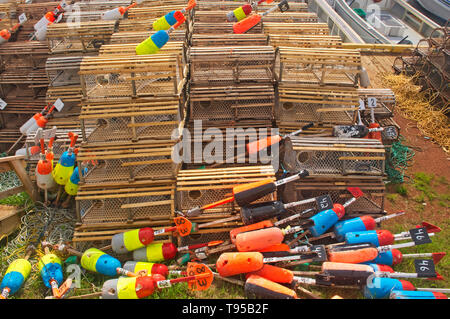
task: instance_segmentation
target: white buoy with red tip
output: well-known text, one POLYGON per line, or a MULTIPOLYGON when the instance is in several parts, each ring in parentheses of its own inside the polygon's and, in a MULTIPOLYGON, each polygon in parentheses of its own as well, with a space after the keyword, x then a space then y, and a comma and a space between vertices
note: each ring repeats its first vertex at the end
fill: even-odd
POLYGON ((107 12, 102 13, 101 18, 103 20, 109 20, 113 21, 121 19, 128 10, 143 2, 143 0, 136 0, 136 2, 125 8, 123 7, 119 7, 111 10, 105 11, 107 12))

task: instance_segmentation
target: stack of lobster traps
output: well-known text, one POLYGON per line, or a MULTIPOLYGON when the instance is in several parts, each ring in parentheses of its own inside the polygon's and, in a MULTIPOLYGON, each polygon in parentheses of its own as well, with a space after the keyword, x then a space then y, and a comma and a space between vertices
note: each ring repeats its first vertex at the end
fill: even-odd
POLYGON ((80 70, 83 100, 80 118, 83 140, 77 159, 79 167, 87 170, 86 174, 80 176, 80 187, 76 200, 78 223, 74 238, 74 242, 103 240, 124 229, 148 226, 156 228, 170 225, 174 212, 176 175, 182 164, 171 159, 175 146, 180 138, 183 125, 184 107, 185 72, 180 54, 181 48, 162 54, 136 56, 132 50, 138 43, 123 47, 131 47, 129 51, 116 52, 108 45, 102 46, 98 57, 85 57, 81 63, 80 70), (84 132, 89 121, 95 121, 95 127, 88 135, 84 132))

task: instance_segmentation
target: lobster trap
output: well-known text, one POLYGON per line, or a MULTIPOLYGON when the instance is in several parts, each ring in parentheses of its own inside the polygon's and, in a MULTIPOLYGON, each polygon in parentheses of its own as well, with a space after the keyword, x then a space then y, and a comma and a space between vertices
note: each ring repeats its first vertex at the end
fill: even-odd
POLYGON ((204 87, 192 86, 190 90, 190 121, 196 120, 217 121, 215 120, 224 121, 222 120, 233 121, 248 120, 252 119, 256 120, 267 121, 269 125, 274 119, 275 97, 273 85, 238 85, 224 86, 204 87))
POLYGON ((86 120, 96 120, 97 124, 95 129, 84 142, 86 142, 90 145, 109 145, 122 142, 140 142, 148 140, 170 140, 174 130, 179 129, 182 124, 183 116, 183 107, 178 98, 174 98, 131 99, 119 101, 115 101, 107 104, 98 102, 84 104, 80 115, 81 125, 84 130, 86 120))
POLYGON ((294 136, 284 142, 284 154, 281 155, 284 169, 294 172, 302 170, 307 170, 311 176, 323 175, 334 176, 339 175, 343 176, 352 175, 385 176, 385 149, 383 144, 379 140, 353 138, 299 137, 294 136))
MULTIPOLYGON (((233 27, 233 23, 214 23, 192 22, 189 26, 189 31, 193 34, 234 34, 233 27)), ((249 34, 261 34, 262 30, 261 24, 258 24, 247 32, 249 34)))
MULTIPOLYGON (((117 32, 112 35, 111 38, 110 44, 118 44, 135 43, 139 43, 149 38, 151 34, 147 31, 125 31, 123 32, 117 32)), ((169 45, 172 42, 185 42, 186 38, 186 34, 185 30, 178 30, 178 29, 170 33, 170 39, 172 40, 165 45, 169 45)))
POLYGON ((180 11, 186 7, 186 3, 181 3, 179 4, 170 5, 154 6, 151 7, 147 6, 140 6, 129 9, 128 14, 128 20, 156 20, 165 15, 169 12, 174 11, 180 11))
MULTIPOLYGON (((152 26, 155 19, 144 19, 146 20, 138 19, 140 20, 135 19, 135 20, 126 19, 124 20, 120 20, 118 30, 121 34, 121 32, 139 32, 146 31, 147 33, 147 37, 151 36, 151 35, 156 32, 154 31, 152 26)), ((182 32, 186 33, 186 30, 188 30, 187 26, 188 26, 187 22, 186 22, 182 24, 176 29, 180 32, 182 32)), ((170 38, 172 39, 172 34, 171 32, 170 38)))
POLYGON ((304 48, 280 47, 277 49, 275 66, 277 82, 301 85, 332 86, 344 87, 343 86, 357 87, 361 68, 361 56, 359 50, 316 48, 304 48))
POLYGON ((268 46, 268 39, 266 35, 260 34, 232 34, 224 36, 225 35, 209 34, 193 34, 191 40, 191 45, 198 47, 236 46, 268 46))
POLYGON ((318 35, 329 36, 330 32, 327 23, 290 23, 268 22, 263 22, 262 25, 263 25, 262 32, 267 35, 291 35, 318 35))
POLYGON ((223 85, 226 83, 272 83, 274 80, 274 63, 275 53, 273 47, 269 46, 246 46, 244 47, 191 47, 188 52, 188 57, 190 64, 191 83, 197 85, 223 85))
POLYGON ((47 37, 49 47, 51 54, 76 54, 83 53, 98 52, 99 48, 104 44, 108 44, 111 36, 114 33, 116 25, 116 21, 106 21, 100 20, 98 21, 94 21, 74 23, 55 23, 48 26, 47 37))
MULTIPOLYGON (((272 166, 243 166, 245 167, 219 168, 197 170, 180 170, 177 177, 176 198, 176 206, 177 210, 185 213, 190 209, 203 206, 223 199, 232 195, 232 188, 238 185, 270 179, 275 181, 275 173, 272 166)), ((236 216, 235 220, 224 222, 206 227, 201 227, 197 233, 184 240, 194 240, 198 237, 212 236, 213 240, 223 240, 223 232, 229 233, 231 229, 243 225, 239 217, 240 208, 231 202, 206 211, 197 217, 191 217, 190 220, 199 224, 211 222, 220 219, 236 216)), ((263 197, 256 202, 272 201, 276 199, 276 192, 263 197)))
POLYGON ((85 57, 82 62, 80 72, 84 96, 88 102, 102 102, 121 98, 170 97, 181 94, 185 81, 181 62, 178 56, 174 55, 160 55, 130 56, 129 57, 113 56, 85 57))
POLYGON ((48 46, 37 41, 29 41, 27 42, 11 42, 3 43, 0 47, 0 55, 1 71, 8 70, 15 70, 18 72, 28 72, 32 70, 45 67, 46 60, 49 56, 48 51, 48 46))
POLYGON ((114 185, 122 182, 133 181, 160 180, 169 183, 175 179, 180 165, 172 160, 172 155, 174 142, 170 140, 163 140, 138 143, 115 143, 114 145, 92 146, 89 144, 84 144, 80 149, 77 157, 78 165, 84 165, 88 170, 85 176, 80 176, 81 182, 87 185, 114 185))
POLYGON ((148 183, 126 183, 118 187, 92 187, 85 185, 80 185, 76 199, 78 225, 85 229, 91 229, 120 228, 125 226, 132 227, 140 227, 167 224, 172 216, 174 211, 174 195, 175 191, 173 186, 167 184, 147 182, 148 183))
MULTIPOLYGON (((215 11, 219 10, 226 11, 232 11, 238 8, 240 6, 234 1, 198 1, 197 5, 195 8, 196 14, 200 11, 215 11)), ((308 12, 308 7, 306 3, 294 2, 289 2, 289 12, 308 12)), ((273 6, 275 3, 268 5, 264 3, 258 4, 258 11, 261 12, 265 11, 273 6)))
POLYGON ((46 71, 50 82, 49 86, 58 87, 62 86, 77 85, 81 84, 80 80, 80 76, 78 74, 83 56, 74 56, 72 57, 56 57, 48 58, 46 64, 46 71))
POLYGON ((275 47, 290 47, 313 48, 318 48, 316 47, 325 48, 340 48, 342 45, 342 40, 339 36, 325 35, 302 35, 270 34, 269 39, 270 44, 275 47))
POLYGON ((259 123, 254 121, 241 121, 232 125, 226 122, 211 123, 210 121, 197 121, 187 123, 187 130, 184 131, 182 143, 183 151, 183 161, 186 168, 190 169, 224 167, 236 167, 262 165, 266 165, 270 163, 278 163, 278 158, 274 159, 274 155, 279 155, 271 152, 262 152, 250 155, 246 151, 246 144, 253 142, 278 134, 278 129, 271 128, 270 124, 263 126, 259 123), (187 150, 185 154, 184 149, 187 150))
POLYGON ((58 87, 50 86, 46 93, 46 103, 54 103, 57 99, 61 99, 64 103, 64 112, 68 110, 75 111, 75 107, 80 112, 80 106, 83 96, 81 85, 69 85, 65 86, 56 86, 58 87))
MULTIPOLYGON (((99 56, 131 56, 136 55, 136 48, 139 43, 130 43, 128 44, 115 44, 103 45, 100 49, 99 56)), ((183 42, 179 42, 172 41, 167 43, 158 54, 171 55, 176 55, 183 66, 185 65, 185 50, 183 42)))
POLYGON ((319 125, 330 124, 330 125, 345 124, 351 125, 355 122, 358 108, 357 106, 359 97, 357 89, 351 87, 347 88, 325 87, 314 87, 300 86, 281 83, 278 88, 279 104, 278 102, 276 120, 280 127, 293 126, 312 122, 319 125))
MULTIPOLYGON (((304 179, 292 183, 286 184, 281 193, 284 201, 289 202, 297 201, 329 194, 333 202, 343 204, 353 196, 347 190, 348 187, 359 187, 365 195, 358 198, 356 202, 346 208, 345 212, 346 216, 350 216, 355 217, 369 214, 378 215, 385 215, 384 207, 385 185, 382 178, 378 177, 360 177, 322 176, 315 176, 304 179)), ((302 206, 294 208, 296 212, 302 212, 302 206)))
MULTIPOLYGON (((389 118, 393 117, 396 103, 395 95, 391 89, 358 89, 360 99, 364 101, 365 105, 369 105, 368 100, 370 98, 376 98, 377 103, 376 107, 373 108, 375 117, 376 120, 382 119, 389 118)), ((366 111, 362 111, 361 114, 364 118, 370 119, 372 113, 366 107, 366 111)))

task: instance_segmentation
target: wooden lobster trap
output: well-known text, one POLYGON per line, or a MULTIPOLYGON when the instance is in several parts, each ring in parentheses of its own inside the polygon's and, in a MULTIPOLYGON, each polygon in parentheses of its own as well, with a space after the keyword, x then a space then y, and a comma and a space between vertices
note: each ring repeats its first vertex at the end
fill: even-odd
POLYGON ((108 11, 106 10, 114 9, 121 6, 124 7, 131 5, 132 1, 133 0, 118 0, 98 1, 100 0, 91 1, 87 0, 89 1, 77 1, 73 6, 77 6, 79 10, 83 12, 88 11, 108 11))
MULTIPOLYGON (((189 26, 189 30, 193 35, 196 34, 234 34, 233 27, 233 23, 220 23, 222 22, 215 23, 191 22, 189 26)), ((261 34, 263 28, 260 23, 247 32, 247 34, 261 34)))
POLYGON ((17 5, 15 1, 6 1, 8 2, 3 1, 3 3, 0 3, 0 28, 3 29, 10 29, 16 23, 15 18, 17 15, 17 5))
POLYGON ((80 67, 83 56, 69 56, 67 57, 52 57, 47 59, 46 66, 46 70, 48 77, 50 81, 50 86, 57 87, 75 85, 81 85, 80 77, 78 73, 80 71, 80 67))
MULTIPOLYGON (((346 208, 345 215, 354 217, 371 214, 376 215, 385 215, 384 207, 385 185, 381 177, 371 176, 347 176, 345 177, 333 175, 321 176, 310 177, 286 185, 282 191, 283 199, 288 202, 299 201, 305 199, 316 197, 329 194, 333 202, 343 204, 353 196, 347 190, 348 187, 359 187, 365 195, 359 198, 351 205, 346 208)), ((294 211, 301 212, 303 207, 298 205, 294 211)))
POLYGON ((323 137, 299 137, 295 136, 285 141, 284 154, 281 155, 283 166, 286 170, 293 172, 299 171, 305 169, 310 173, 310 176, 325 175, 343 175, 341 176, 354 175, 385 176, 385 149, 383 145, 380 141, 371 139, 347 138, 323 137))
POLYGON ((199 47, 210 47, 233 46, 268 46, 268 39, 266 35, 260 34, 193 34, 191 40, 191 45, 199 47))
MULTIPOLYGON (((376 107, 373 108, 376 120, 393 117, 396 103, 395 95, 391 89, 367 89, 359 88, 358 91, 361 101, 362 99, 367 107, 369 98, 376 98, 376 107)), ((366 111, 361 112, 362 117, 371 118, 371 112, 366 107, 366 111)))
POLYGON ((188 57, 190 64, 191 83, 195 85, 222 85, 226 83, 272 83, 274 80, 274 63, 275 53, 272 46, 248 46, 243 47, 191 47, 188 52, 188 57))
MULTIPOLYGON (((135 43, 139 43, 145 40, 151 36, 151 33, 148 31, 123 31, 112 34, 110 44, 118 44, 135 43)), ((170 33, 170 42, 166 43, 168 45, 173 42, 185 42, 186 38, 186 34, 185 30, 178 30, 178 29, 170 33)))
POLYGON ((101 20, 95 21, 73 23, 55 23, 48 26, 47 37, 49 48, 52 54, 84 53, 97 52, 101 46, 101 45, 109 43, 111 35, 115 32, 116 25, 116 21, 106 21, 101 20))
MULTIPOLYGON (((246 166, 242 167, 184 170, 180 170, 177 177, 176 196, 176 210, 185 213, 190 209, 203 206, 223 199, 227 197, 231 196, 233 187, 238 185, 265 180, 275 180, 275 173, 272 166, 246 166)), ((223 232, 228 233, 233 228, 241 226, 242 222, 239 217, 240 208, 232 202, 217 207, 206 211, 201 216, 189 218, 194 222, 201 224, 215 221, 216 220, 236 216, 235 220, 221 223, 202 228, 196 233, 186 237, 182 237, 181 240, 184 244, 193 242, 207 238, 212 238, 209 240, 225 240, 223 232)), ((265 196, 256 202, 272 201, 276 199, 276 192, 265 196)))
POLYGON ((80 115, 81 125, 83 129, 85 120, 96 120, 98 125, 85 141, 90 145, 109 145, 122 142, 140 142, 148 140, 170 140, 174 130, 179 129, 182 124, 183 117, 181 101, 173 96, 173 98, 129 99, 106 104, 101 102, 89 103, 84 104, 80 115))
POLYGON ((174 195, 175 191, 174 186, 166 183, 147 182, 145 183, 126 183, 122 185, 114 187, 109 187, 80 185, 76 198, 78 226, 83 229, 88 229, 123 228, 124 226, 133 227, 158 226, 162 224, 169 224, 174 211, 174 195))
MULTIPOLYGON (((197 0, 197 6, 195 7, 196 13, 200 11, 215 11, 220 10, 227 11, 232 11, 243 5, 243 3, 237 3, 234 1, 205 1, 197 0)), ((308 7, 306 3, 294 2, 289 2, 289 12, 308 12, 308 7)), ((279 1, 275 1, 268 5, 264 3, 258 5, 257 12, 261 13, 265 11, 280 2, 279 1)))
MULTIPOLYGON (((125 44, 115 44, 103 45, 100 49, 99 56, 107 56, 105 55, 114 56, 131 56, 136 55, 136 48, 139 43, 129 43, 125 44)), ((158 54, 169 55, 176 55, 181 62, 182 66, 185 66, 185 62, 186 60, 185 55, 185 51, 184 42, 172 41, 166 44, 161 50, 158 54)))
POLYGON ((180 11, 186 7, 187 2, 174 5, 151 6, 139 6, 129 9, 128 14, 128 20, 156 20, 163 16, 172 11, 180 11))
POLYGON ((279 104, 278 102, 276 121, 281 126, 291 126, 309 123, 313 122, 320 125, 327 124, 335 125, 340 124, 353 124, 355 121, 359 104, 358 99, 359 98, 357 89, 350 87, 346 88, 328 87, 316 87, 300 86, 281 83, 278 88, 279 104))
POLYGON ((269 39, 269 43, 275 47, 290 47, 313 48, 319 47, 324 48, 340 48, 342 45, 342 40, 339 36, 325 35, 302 35, 280 34, 270 34, 269 39))
POLYGON ((37 69, 35 70, 31 70, 27 72, 17 72, 17 70, 8 70, 0 74, 0 94, 3 99, 8 98, 16 98, 21 97, 32 96, 36 98, 43 96, 45 96, 45 92, 49 84, 47 76, 44 69, 37 69))
MULTIPOLYGON (((149 37, 155 32, 153 29, 153 23, 156 19, 148 19, 148 18, 144 20, 140 19, 128 20, 130 19, 120 20, 118 30, 120 32, 141 32, 146 31, 149 37)), ((188 25, 187 19, 186 22, 180 25, 177 29, 179 32, 183 32, 186 34, 187 29, 188 25)), ((172 32, 170 37, 172 40, 172 32)))
POLYGON ((263 33, 269 36, 273 34, 280 35, 318 35, 329 36, 330 32, 327 23, 291 23, 269 22, 262 22, 262 29, 263 33))
POLYGON ((192 86, 190 90, 190 120, 221 121, 225 120, 232 121, 248 120, 252 119, 266 121, 269 123, 273 121, 275 117, 275 97, 273 85, 261 84, 259 85, 246 84, 242 85, 218 86, 211 87, 207 86, 203 87, 196 86, 192 86))
POLYGON ((27 42, 8 42, 1 45, 0 48, 1 70, 16 70, 19 72, 26 72, 31 70, 45 67, 45 62, 49 55, 47 45, 44 44, 37 41, 29 41, 27 42))
POLYGON ((330 86, 337 86, 341 87, 346 86, 358 87, 359 76, 361 69, 361 56, 358 50, 315 48, 280 47, 277 49, 275 67, 277 80, 282 83, 305 85, 330 86))
POLYGON ((277 153, 272 154, 270 151, 249 155, 246 151, 246 144, 264 139, 269 136, 278 135, 278 129, 272 128, 271 123, 253 120, 236 122, 218 121, 214 122, 208 121, 194 121, 187 123, 187 130, 183 131, 183 161, 186 169, 190 169, 224 167, 236 167, 262 165, 268 165, 274 163, 278 163, 277 153), (188 149, 186 155, 184 149, 188 149))
POLYGON ((175 55, 167 55, 159 54, 157 55, 129 56, 130 57, 113 56, 85 57, 82 62, 80 72, 84 96, 88 102, 103 102, 121 98, 172 97, 181 94, 184 86, 185 81, 182 67, 180 59, 175 55))
POLYGON ((83 96, 81 85, 67 85, 65 86, 50 86, 46 93, 46 103, 54 103, 58 99, 63 100, 64 104, 64 111, 69 110, 74 110, 76 109, 81 110, 81 106, 80 106, 83 96))
POLYGON ((162 180, 168 181, 175 180, 180 164, 173 161, 172 156, 174 141, 169 140, 137 142, 135 143, 116 143, 113 145, 103 145, 99 146, 87 144, 83 144, 78 153, 77 160, 80 166, 84 162, 88 171, 85 176, 81 176, 81 181, 86 184, 100 185, 105 184, 111 184, 129 181, 162 180))
POLYGON ((264 17, 263 21, 271 23, 271 22, 278 23, 317 23, 318 21, 318 17, 315 13, 305 12, 291 12, 291 10, 288 11, 283 13, 279 12, 275 12, 270 14, 265 17, 264 17))

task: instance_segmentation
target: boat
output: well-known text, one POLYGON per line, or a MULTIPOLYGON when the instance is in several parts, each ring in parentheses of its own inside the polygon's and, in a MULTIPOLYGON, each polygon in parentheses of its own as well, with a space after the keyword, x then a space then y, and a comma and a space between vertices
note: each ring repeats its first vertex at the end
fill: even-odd
POLYGON ((406 1, 401 0, 308 0, 309 11, 316 12, 321 20, 328 22, 332 34, 351 34, 351 36, 342 37, 344 42, 361 43, 355 37, 357 36, 363 43, 374 44, 387 44, 394 45, 398 44, 415 45, 422 39, 428 37, 441 26, 417 10, 406 1), (338 17, 334 16, 337 12, 338 17))
POLYGON ((450 17, 450 1, 448 0, 413 0, 416 2, 422 7, 429 12, 438 17, 444 21, 447 21, 450 17))

